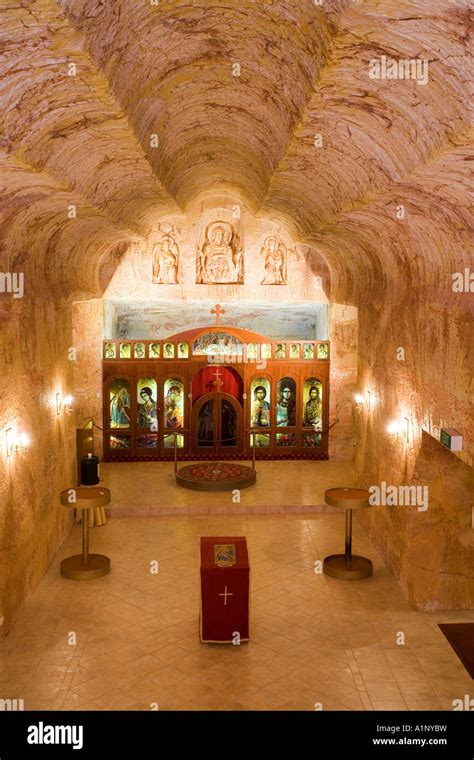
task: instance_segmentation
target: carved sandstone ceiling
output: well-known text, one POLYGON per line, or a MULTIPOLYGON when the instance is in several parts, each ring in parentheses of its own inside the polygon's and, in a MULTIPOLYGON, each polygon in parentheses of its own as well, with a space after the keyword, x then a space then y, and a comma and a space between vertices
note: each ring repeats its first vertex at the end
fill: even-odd
POLYGON ((417 287, 442 301, 451 298, 450 273, 468 265, 470 241, 466 198, 470 177, 468 14, 468 0, 324 0, 320 7, 312 0, 160 0, 156 6, 145 0, 4 0, 1 7, 0 60, 2 123, 0 226, 7 261, 12 268, 27 260, 36 272, 67 289, 94 289, 101 256, 147 236, 161 217, 191 208, 203 194, 225 190, 242 199, 254 213, 286 223, 299 239, 316 245, 330 265, 334 297, 359 303, 392 284, 401 299, 417 287), (369 60, 384 55, 394 59, 425 58, 429 60, 429 82, 370 79, 369 60), (73 225, 66 211, 72 203, 78 210, 73 225), (151 135, 158 135, 158 147, 151 146, 151 135), (403 204, 405 219, 396 215, 403 204))

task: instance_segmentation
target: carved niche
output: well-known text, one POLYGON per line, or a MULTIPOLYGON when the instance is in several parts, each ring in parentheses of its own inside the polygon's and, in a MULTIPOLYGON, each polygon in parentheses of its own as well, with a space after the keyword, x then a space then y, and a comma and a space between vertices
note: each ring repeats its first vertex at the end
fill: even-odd
POLYGON ((197 249, 197 265, 196 282, 200 284, 219 284, 230 283, 243 284, 243 254, 238 237, 232 225, 225 221, 216 221, 209 224, 206 228, 202 247, 197 249))
POLYGON ((271 235, 266 237, 262 246, 261 251, 264 267, 264 276, 260 284, 271 285, 287 285, 287 279, 286 265, 287 255, 286 247, 277 236, 271 235))
POLYGON ((171 234, 163 234, 153 248, 153 282, 160 284, 178 284, 179 249, 175 239, 171 234))

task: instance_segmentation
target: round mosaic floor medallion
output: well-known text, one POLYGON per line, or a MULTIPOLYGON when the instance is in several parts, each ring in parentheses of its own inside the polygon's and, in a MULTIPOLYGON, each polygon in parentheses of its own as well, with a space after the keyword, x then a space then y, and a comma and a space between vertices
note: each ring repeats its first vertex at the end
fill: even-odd
POLYGON ((176 476, 176 481, 180 486, 195 490, 214 491, 222 491, 246 488, 256 483, 256 472, 249 467, 234 463, 224 462, 198 462, 178 469, 176 476))

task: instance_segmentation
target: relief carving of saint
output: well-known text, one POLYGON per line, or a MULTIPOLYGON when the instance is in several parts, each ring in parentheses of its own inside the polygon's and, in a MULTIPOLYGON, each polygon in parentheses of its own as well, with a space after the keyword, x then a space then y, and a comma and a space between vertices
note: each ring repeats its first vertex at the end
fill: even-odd
POLYGON ((286 285, 286 249, 283 243, 275 236, 270 236, 265 239, 261 250, 261 254, 264 260, 264 265, 265 273, 261 284, 280 285, 286 285))
POLYGON ((208 284, 233 283, 243 284, 243 252, 238 244, 237 237, 231 224, 223 221, 208 224, 205 234, 205 241, 201 249, 197 250, 197 273, 196 282, 208 284))
POLYGON ((159 242, 153 247, 153 282, 161 284, 176 284, 178 281, 178 273, 179 251, 177 243, 172 236, 168 234, 163 236, 159 242))

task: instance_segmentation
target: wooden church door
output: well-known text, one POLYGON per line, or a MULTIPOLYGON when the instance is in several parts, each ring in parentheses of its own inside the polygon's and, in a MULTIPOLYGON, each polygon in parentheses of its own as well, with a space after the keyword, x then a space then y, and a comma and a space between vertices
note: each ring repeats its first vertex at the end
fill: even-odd
POLYGON ((200 397, 193 407, 193 447, 197 453, 209 453, 217 456, 237 454, 241 454, 243 449, 242 432, 242 423, 243 411, 240 402, 228 393, 215 391, 200 397))

